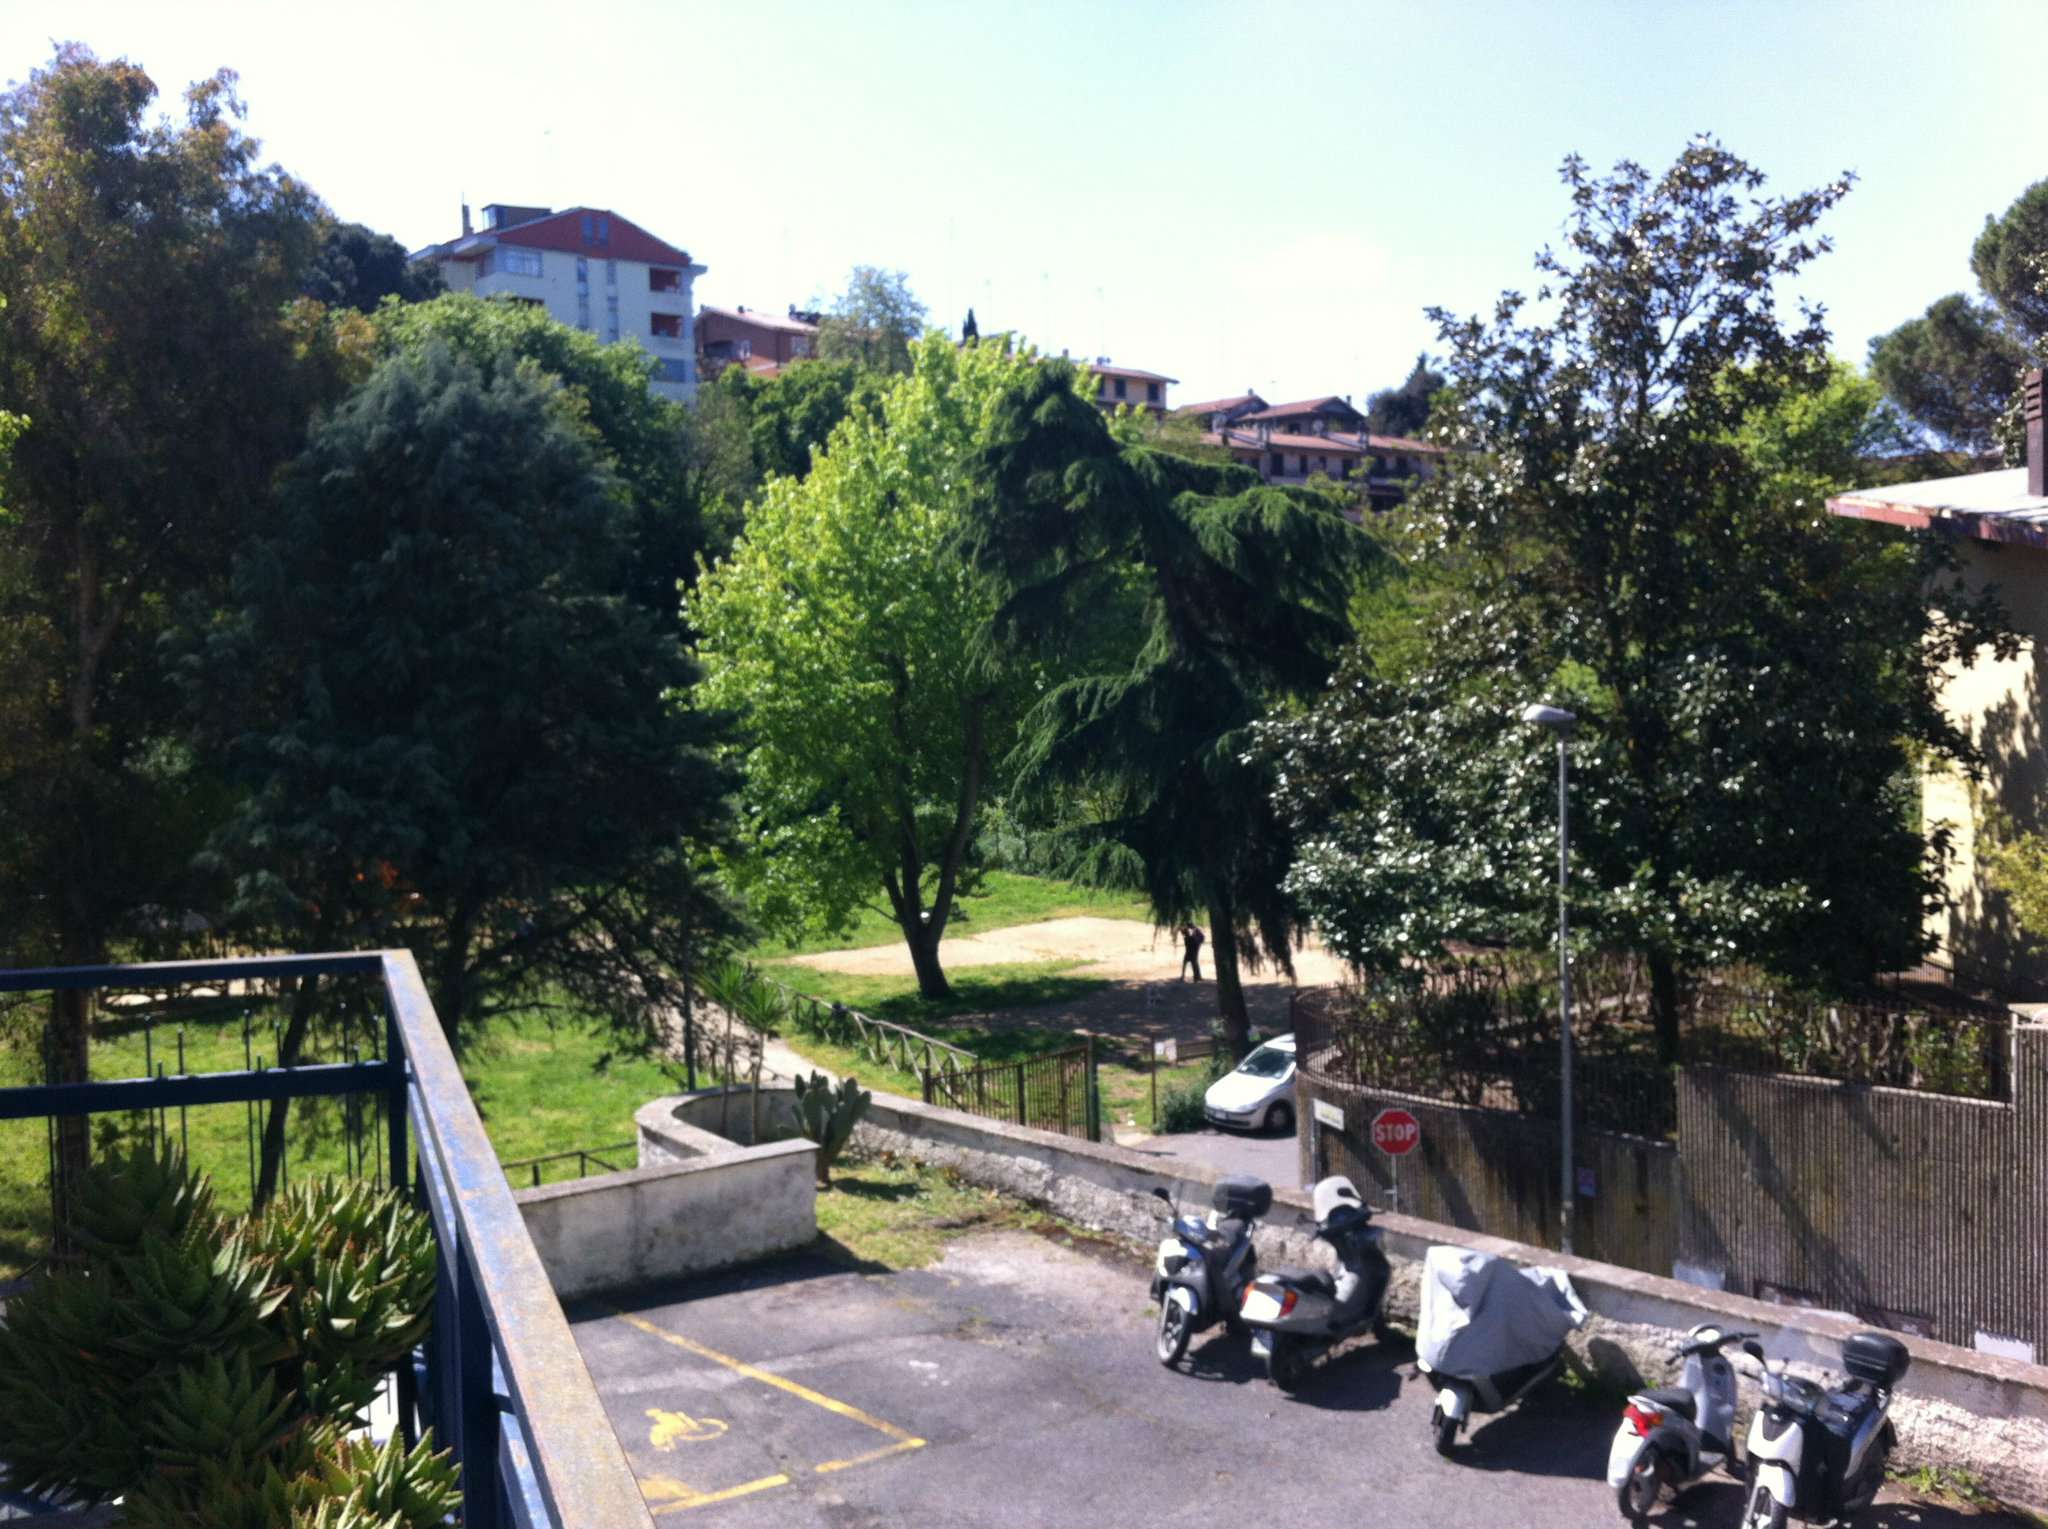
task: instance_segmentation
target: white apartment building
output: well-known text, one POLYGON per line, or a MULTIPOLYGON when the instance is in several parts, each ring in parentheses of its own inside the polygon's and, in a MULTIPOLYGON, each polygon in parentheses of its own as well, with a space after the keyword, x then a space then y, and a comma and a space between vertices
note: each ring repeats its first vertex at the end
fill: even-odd
POLYGON ((540 304, 555 319, 611 342, 632 341, 648 351, 659 364, 653 388, 662 395, 686 403, 694 400, 697 384, 693 282, 708 269, 680 250, 609 210, 579 207, 556 212, 547 208, 492 203, 484 208, 484 227, 472 231, 468 206, 464 206, 462 236, 414 254, 438 265, 450 290, 540 304))

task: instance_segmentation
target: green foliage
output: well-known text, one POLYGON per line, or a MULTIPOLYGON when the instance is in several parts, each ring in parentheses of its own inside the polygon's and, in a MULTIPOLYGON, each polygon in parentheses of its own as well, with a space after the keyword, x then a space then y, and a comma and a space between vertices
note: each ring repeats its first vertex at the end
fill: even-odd
POLYGON ((300 285, 304 295, 327 306, 347 308, 366 314, 375 312, 386 297, 409 303, 426 301, 443 294, 446 285, 438 267, 429 261, 411 262, 406 249, 393 238, 359 223, 328 219, 322 223, 317 252, 300 285))
POLYGON ((993 759, 1006 750, 1024 677, 985 642, 995 597, 989 583, 954 555, 995 398, 1032 363, 995 343, 960 349, 935 336, 916 347, 916 371, 890 385, 879 417, 854 412, 840 422, 807 476, 770 478, 730 559, 704 573, 688 603, 706 673, 702 702, 738 713, 744 729, 742 812, 748 853, 730 867, 758 922, 784 937, 846 928, 856 908, 882 891, 930 994, 946 990, 935 952, 959 895, 974 888, 973 827, 993 759))
POLYGON ((2036 950, 2048 948, 2048 835, 2016 830, 2006 818, 1990 815, 1980 856, 1993 886, 2004 896, 2018 924, 2036 950))
POLYGON ((1371 433, 1412 438, 1421 436, 1428 424, 1433 400, 1446 384, 1446 378, 1431 365, 1429 356, 1418 356, 1409 374, 1398 387, 1374 391, 1367 399, 1367 428, 1371 433))
POLYGON ((439 1523, 451 1503, 452 1472, 424 1446, 413 1455, 346 1443, 377 1385, 427 1333, 435 1269, 431 1229, 400 1195, 326 1182, 297 1189, 259 1222, 229 1222, 215 1214, 211 1187, 172 1149, 141 1146, 95 1165, 83 1193, 88 1253, 82 1265, 47 1269, 9 1303, 0 1333, 0 1453, 9 1487, 124 1498, 124 1521, 148 1529, 271 1529, 325 1497, 356 1498, 381 1513, 399 1511, 406 1526, 439 1523))
POLYGON ((1847 983, 1914 958, 1923 947, 1922 908, 1939 886, 1909 813, 1910 748, 1968 758, 1970 747, 1937 705, 1942 666, 2009 640, 1990 602, 1963 598, 1947 551, 1930 539, 1873 538, 1822 513, 1819 500, 1855 462, 1871 400, 1831 363, 1817 316, 1788 329, 1771 292, 1827 247, 1812 231, 1847 183, 1785 198, 1761 196, 1761 174, 1705 139, 1658 177, 1630 163, 1599 180, 1574 158, 1564 168, 1574 207, 1562 251, 1538 257, 1557 313, 1532 327, 1509 292, 1488 321, 1439 315, 1453 391, 1440 427, 1466 448, 1408 512, 1408 533, 1426 593, 1405 636, 1354 649, 1324 701, 1268 735, 1303 844, 1289 883, 1340 956, 1388 972, 1466 939, 1539 948, 1555 937, 1557 766, 1553 740, 1516 721, 1523 704, 1543 698, 1580 713, 1572 758, 1572 927, 1586 946, 1643 953, 1663 1056, 1674 1055, 1681 974, 1744 959, 1816 985, 1847 983))
POLYGON ((1161 1094, 1156 1128, 1163 1133, 1174 1134, 1200 1131, 1206 1126, 1205 1098, 1209 1083, 1194 1081, 1170 1085, 1161 1094))
MULTIPOLYGON (((726 833, 729 775, 710 755, 725 722, 686 701, 697 674, 670 619, 621 592, 632 557, 619 513, 621 479, 606 469, 578 396, 528 364, 479 366, 461 349, 431 338, 385 357, 367 382, 324 422, 285 482, 275 523, 236 558, 236 607, 191 657, 187 678, 247 794, 219 848, 238 873, 241 907, 321 946, 402 942, 416 950, 449 1033, 556 985, 635 1036, 655 1032, 696 952, 734 928, 704 877, 701 856, 726 833)), ((489 326, 497 316, 475 303, 442 312, 489 326)), ((430 319, 439 304, 397 311, 430 319)))
POLYGON ((819 329, 819 357, 828 360, 849 360, 868 370, 899 374, 912 371, 914 344, 925 331, 926 307, 910 289, 907 273, 858 264, 850 271, 846 287, 833 303, 819 329))
POLYGON ((1999 421, 2016 388, 2026 355, 1989 307, 1962 294, 1951 294, 1932 303, 1924 314, 1871 341, 1869 359, 1870 371, 1890 399, 1909 417, 1955 449, 1978 454, 1995 445, 1999 421))
POLYGON ((1291 857, 1291 837, 1271 806, 1272 770, 1249 747, 1256 720, 1320 690, 1348 633, 1344 612, 1354 586, 1377 556, 1374 544, 1324 502, 1261 485, 1248 469, 1204 463, 1118 439, 1063 362, 1034 367, 1001 398, 978 474, 986 484, 966 532, 970 559, 1002 585, 997 630, 1009 647, 1056 675, 1027 715, 1013 759, 1021 792, 1083 792, 1099 815, 1064 828, 1072 875, 1104 885, 1141 885, 1161 926, 1206 918, 1216 962, 1218 1006, 1240 1055, 1249 1032, 1237 965, 1271 959, 1287 969, 1296 928, 1293 902, 1279 887, 1291 857))
POLYGON ((1988 218, 1971 251, 1971 266, 1985 295, 2002 310, 2024 339, 2037 348, 2048 342, 2048 179, 2032 183, 1999 218, 1988 218))
POLYGON ((794 1081, 798 1124, 803 1135, 818 1146, 817 1176, 820 1186, 829 1185, 831 1169, 850 1140, 853 1130, 872 1102, 872 1095, 859 1087, 857 1080, 846 1076, 835 1088, 823 1073, 814 1071, 808 1080, 798 1076, 794 1081))

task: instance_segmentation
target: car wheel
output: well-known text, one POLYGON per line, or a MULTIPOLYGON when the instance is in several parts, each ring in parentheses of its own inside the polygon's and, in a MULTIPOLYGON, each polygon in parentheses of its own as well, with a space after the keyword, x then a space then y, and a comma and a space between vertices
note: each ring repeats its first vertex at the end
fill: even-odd
POLYGON ((1617 1488, 1617 1502, 1622 1515, 1634 1524, 1641 1524, 1655 1507, 1661 1493, 1665 1473, 1662 1450, 1646 1442, 1638 1451, 1627 1476, 1617 1488))
POLYGON ((1191 1329, 1188 1311, 1180 1300, 1175 1299, 1173 1291, 1169 1290, 1162 1296, 1155 1343, 1155 1351, 1161 1363, 1170 1368, 1176 1365, 1185 1353, 1189 1342, 1191 1329))
POLYGON ((1295 1127, 1295 1113, 1291 1104, 1281 1101, 1272 1105, 1267 1113, 1265 1123, 1267 1129, 1279 1134, 1292 1134, 1295 1127))

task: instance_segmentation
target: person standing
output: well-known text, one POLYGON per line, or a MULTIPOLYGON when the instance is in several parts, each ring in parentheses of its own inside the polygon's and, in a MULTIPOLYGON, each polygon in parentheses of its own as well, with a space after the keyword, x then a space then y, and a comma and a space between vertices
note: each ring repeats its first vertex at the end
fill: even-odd
POLYGON ((1181 980, 1187 980, 1187 973, 1192 969, 1194 981, 1202 981, 1199 965, 1199 954, 1205 937, 1200 929, 1190 923, 1181 927, 1180 933, 1184 948, 1183 960, 1181 966, 1181 980))

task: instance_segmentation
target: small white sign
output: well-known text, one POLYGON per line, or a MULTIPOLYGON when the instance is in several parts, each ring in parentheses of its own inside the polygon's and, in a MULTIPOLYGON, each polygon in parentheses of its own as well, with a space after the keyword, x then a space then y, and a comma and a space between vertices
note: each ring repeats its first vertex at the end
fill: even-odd
POLYGON ((2029 1364, 2035 1363, 2035 1345, 2021 1339, 2011 1338, 1979 1330, 1974 1333, 1973 1347, 1980 1352, 2029 1364))
POLYGON ((1312 1112, 1316 1121, 1325 1126, 1338 1131, 1343 1131, 1345 1123, 1345 1116, 1342 1108, 1331 1104, 1321 1099, 1314 1099, 1312 1103, 1312 1112))
POLYGON ((1155 1040, 1152 1044, 1154 1058, 1171 1062, 1177 1060, 1177 1042, 1173 1039, 1155 1040))

